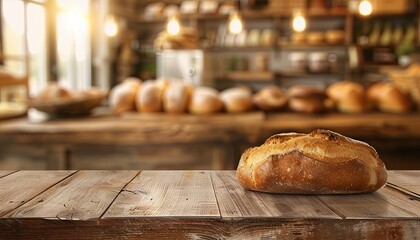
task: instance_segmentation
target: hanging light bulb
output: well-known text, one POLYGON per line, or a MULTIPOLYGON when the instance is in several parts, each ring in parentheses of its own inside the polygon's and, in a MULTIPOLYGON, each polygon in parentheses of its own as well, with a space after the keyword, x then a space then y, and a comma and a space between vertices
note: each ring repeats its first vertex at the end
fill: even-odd
POLYGON ((118 27, 117 22, 114 16, 108 16, 105 23, 104 30, 105 34, 109 37, 113 37, 117 35, 118 31, 118 27))
POLYGON ((176 15, 172 15, 174 16, 169 17, 167 24, 167 32, 171 35, 175 35, 179 33, 180 29, 180 23, 176 15))
POLYGON ((234 34, 238 34, 242 32, 243 28, 243 23, 241 18, 238 12, 234 11, 230 16, 228 22, 228 28, 230 33, 234 34))
POLYGON ((292 26, 294 31, 299 32, 303 32, 306 28, 306 20, 302 13, 303 12, 296 10, 293 15, 292 26))
POLYGON ((363 16, 367 16, 371 14, 373 9, 372 7, 372 3, 368 0, 362 0, 359 4, 359 13, 363 16))

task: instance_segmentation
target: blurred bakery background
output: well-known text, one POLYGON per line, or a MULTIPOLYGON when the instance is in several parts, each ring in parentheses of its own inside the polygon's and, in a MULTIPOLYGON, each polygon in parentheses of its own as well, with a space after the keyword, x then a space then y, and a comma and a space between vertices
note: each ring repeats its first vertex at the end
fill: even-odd
POLYGON ((420 169, 420 55, 420 20, 419 1, 409 0, 184 0, 163 1, 142 0, 0 0, 0 169, 236 169, 241 153, 248 147, 260 144, 271 135, 284 132, 309 132, 318 128, 330 129, 344 135, 365 141, 375 147, 389 169, 420 169))

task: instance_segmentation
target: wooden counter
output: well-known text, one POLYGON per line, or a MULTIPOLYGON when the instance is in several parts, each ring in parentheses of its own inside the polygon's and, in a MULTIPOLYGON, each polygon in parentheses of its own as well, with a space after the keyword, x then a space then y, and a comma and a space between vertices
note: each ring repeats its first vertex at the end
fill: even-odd
POLYGON ((0 239, 183 239, 246 239, 253 238, 276 239, 415 239, 420 236, 420 171, 390 171, 387 186, 374 193, 351 195, 287 195, 259 193, 245 190, 237 184, 234 171, 132 171, 0 171, 0 239))
POLYGON ((128 113, 120 116, 98 116, 87 118, 56 120, 38 123, 32 123, 25 119, 0 122, 0 169, 202 169, 235 169, 241 153, 246 147, 258 145, 271 135, 282 132, 309 132, 318 128, 330 129, 354 138, 364 140, 373 145, 384 157, 389 169, 420 169, 419 153, 416 149, 420 149, 420 114, 386 114, 380 113, 358 114, 340 114, 336 113, 315 115, 288 113, 266 114, 258 112, 239 114, 222 114, 209 116, 173 115, 163 113, 151 114, 128 113), (401 153, 405 162, 396 163, 395 159, 401 158, 401 153))

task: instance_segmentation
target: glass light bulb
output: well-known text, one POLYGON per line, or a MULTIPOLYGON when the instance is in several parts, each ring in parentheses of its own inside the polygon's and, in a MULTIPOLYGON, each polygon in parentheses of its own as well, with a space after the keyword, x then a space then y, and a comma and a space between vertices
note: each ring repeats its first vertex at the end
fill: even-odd
POLYGON ((305 30, 306 28, 306 20, 303 16, 299 15, 293 18, 293 25, 292 23, 294 31, 299 32, 301 32, 305 30))
POLYGON ((364 0, 360 2, 359 7, 359 13, 364 16, 368 16, 369 15, 372 13, 372 6, 371 2, 367 0, 364 0))
POLYGON ((106 34, 108 37, 112 37, 116 36, 118 32, 118 28, 117 23, 114 17, 109 17, 106 21, 104 28, 105 35, 106 34))
POLYGON ((180 29, 180 24, 177 18, 175 17, 171 17, 168 22, 167 25, 167 32, 171 35, 175 35, 179 33, 180 29))
POLYGON ((229 29, 230 33, 234 34, 238 34, 242 31, 243 27, 243 25, 241 19, 236 15, 235 15, 230 19, 229 24, 229 29))

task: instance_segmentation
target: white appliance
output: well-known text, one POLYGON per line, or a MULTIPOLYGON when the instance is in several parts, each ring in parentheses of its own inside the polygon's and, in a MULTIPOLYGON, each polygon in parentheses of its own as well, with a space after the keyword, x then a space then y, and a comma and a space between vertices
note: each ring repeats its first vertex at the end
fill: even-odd
POLYGON ((157 55, 157 74, 158 78, 164 77, 170 79, 182 79, 186 82, 194 86, 213 86, 211 56, 206 52, 202 50, 165 50, 158 54, 157 55))

